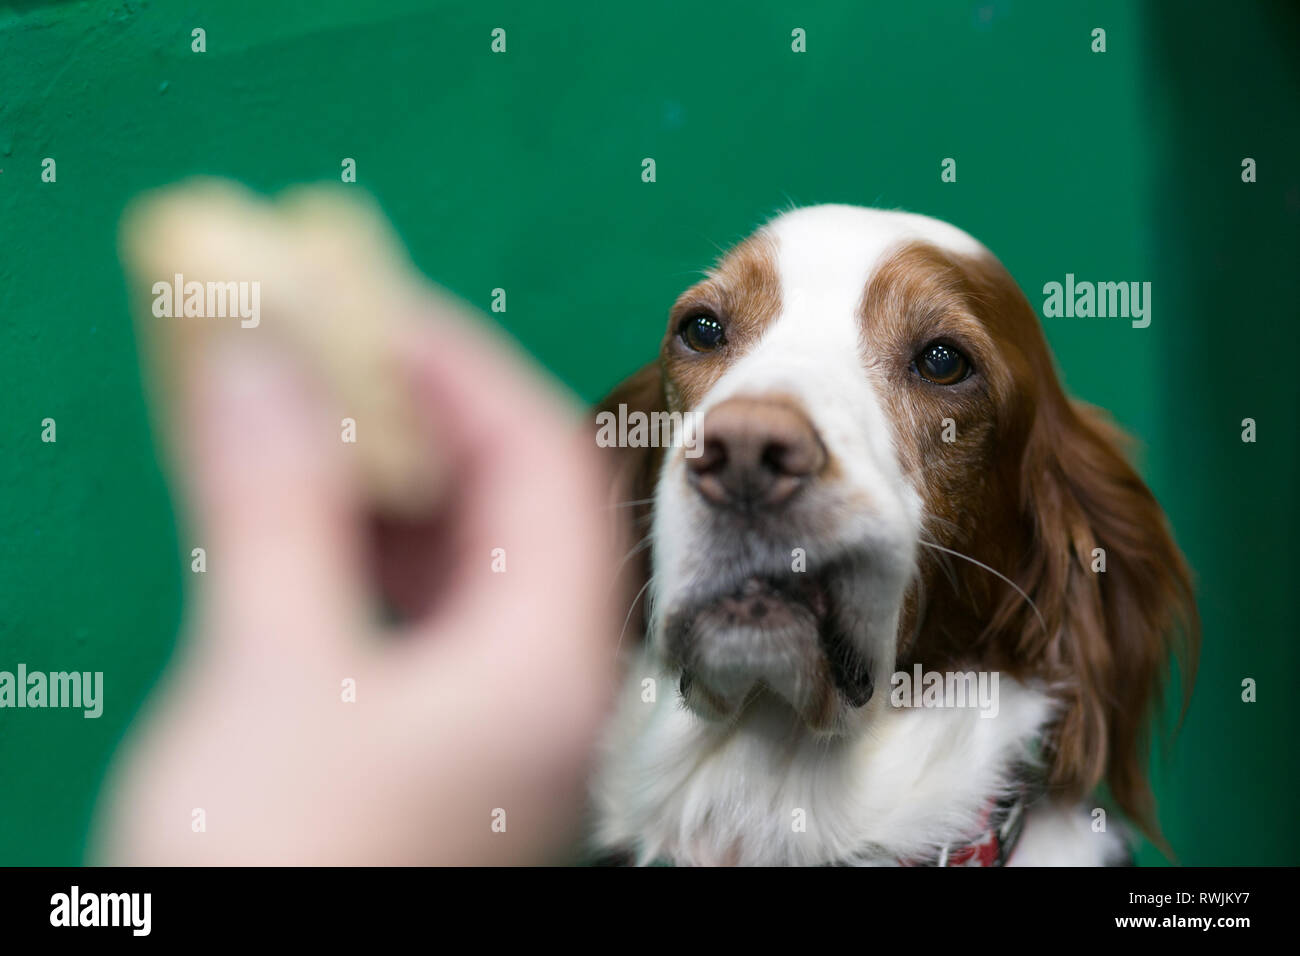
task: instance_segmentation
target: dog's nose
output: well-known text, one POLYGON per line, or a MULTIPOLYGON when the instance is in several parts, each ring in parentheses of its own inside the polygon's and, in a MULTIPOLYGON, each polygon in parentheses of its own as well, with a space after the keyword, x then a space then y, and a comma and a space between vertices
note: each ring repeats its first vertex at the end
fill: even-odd
POLYGON ((737 397, 723 401, 708 412, 701 426, 702 454, 687 459, 689 480, 703 497, 713 505, 750 510, 775 507, 784 503, 826 464, 826 452, 809 419, 797 406, 785 399, 737 397))

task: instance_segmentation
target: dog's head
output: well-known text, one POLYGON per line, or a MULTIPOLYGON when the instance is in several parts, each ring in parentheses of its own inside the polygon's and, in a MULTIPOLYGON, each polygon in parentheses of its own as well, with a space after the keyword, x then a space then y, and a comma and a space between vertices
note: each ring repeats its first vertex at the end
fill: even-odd
POLYGON ((887 693, 894 668, 917 662, 929 670, 973 666, 1052 684, 1062 698, 1061 714, 1045 747, 1057 790, 1081 796, 1106 777, 1122 807, 1141 822, 1149 821, 1143 729, 1178 634, 1195 642, 1196 624, 1188 574, 1155 500, 1121 453, 1118 433, 1094 412, 1069 402, 1060 386, 1035 313, 1003 266, 980 244, 953 226, 920 216, 844 206, 817 206, 782 214, 728 253, 706 279, 684 292, 672 309, 658 359, 615 390, 601 406, 611 414, 689 413, 700 428, 671 447, 623 448, 620 494, 649 536, 647 636, 691 709, 708 719, 732 719, 759 696, 782 700, 811 730, 833 734, 852 733, 868 720, 868 699, 887 693))

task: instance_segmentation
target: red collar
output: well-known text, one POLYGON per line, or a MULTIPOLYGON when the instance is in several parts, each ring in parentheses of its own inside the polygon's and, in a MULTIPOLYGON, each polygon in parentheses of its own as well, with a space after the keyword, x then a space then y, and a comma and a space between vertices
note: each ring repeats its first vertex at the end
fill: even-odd
POLYGON ((1028 804, 1028 794, 1023 790, 999 801, 991 801, 981 814, 981 834, 972 841, 957 846, 945 845, 932 857, 898 861, 900 866, 943 867, 998 867, 1006 865, 1021 835, 1028 804))

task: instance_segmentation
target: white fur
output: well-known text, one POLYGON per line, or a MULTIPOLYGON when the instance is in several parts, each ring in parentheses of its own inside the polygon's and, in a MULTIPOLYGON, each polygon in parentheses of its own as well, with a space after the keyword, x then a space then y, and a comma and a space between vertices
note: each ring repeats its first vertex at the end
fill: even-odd
MULTIPOLYGON (((817 488, 819 506, 835 519, 817 539, 801 543, 814 563, 849 548, 867 556, 878 573, 861 591, 862 633, 856 636, 879 676, 876 693, 843 736, 814 735, 778 703, 761 701, 727 724, 706 721, 683 706, 658 644, 665 619, 715 572, 716 558, 703 528, 707 506, 689 487, 682 450, 666 455, 656 490, 649 635, 631 670, 594 790, 597 813, 596 842, 603 847, 634 847, 642 863, 662 857, 682 864, 888 864, 926 857, 945 845, 977 837, 982 813, 1003 788, 1012 766, 1028 757, 1053 709, 1046 692, 1002 678, 999 714, 990 720, 975 709, 891 708, 888 690, 902 597, 915 568, 916 540, 924 519, 919 492, 900 468, 893 431, 860 337, 857 308, 872 272, 892 246, 920 238, 965 254, 983 249, 972 237, 945 223, 919 216, 844 206, 819 206, 788 212, 764 228, 776 249, 783 308, 760 339, 726 371, 697 408, 702 413, 731 396, 779 393, 792 397, 804 408, 841 475, 833 485, 817 488), (644 702, 646 679, 653 681, 654 701, 644 702)), ((1047 805, 1033 809, 1013 861, 1096 863, 1112 857, 1118 837, 1097 839, 1084 813, 1047 805)))
POLYGON ((981 718, 977 709, 899 709, 888 706, 888 694, 877 694, 867 706, 872 712, 864 732, 849 737, 817 738, 795 725, 787 711, 748 711, 737 724, 723 725, 703 720, 680 704, 672 677, 654 672, 644 656, 632 669, 595 791, 599 817, 598 842, 604 846, 636 846, 641 863, 663 858, 691 865, 810 865, 837 862, 890 865, 931 855, 945 843, 963 841, 979 833, 981 811, 1005 783, 1004 773, 1017 760, 1029 756, 1031 745, 1052 708, 1043 692, 1003 681, 1000 714, 994 719, 981 718), (654 675, 657 700, 644 703, 642 681, 654 675), (802 810, 807 832, 796 832, 796 810, 802 810))

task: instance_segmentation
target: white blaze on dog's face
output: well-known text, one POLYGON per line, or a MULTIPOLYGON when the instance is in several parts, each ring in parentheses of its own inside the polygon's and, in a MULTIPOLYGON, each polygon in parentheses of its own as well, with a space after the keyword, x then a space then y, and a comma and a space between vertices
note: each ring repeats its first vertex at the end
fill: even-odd
POLYGON ((697 412, 704 454, 691 459, 679 447, 666 453, 655 492, 651 637, 680 680, 686 703, 706 716, 730 716, 755 693, 775 693, 816 730, 838 731, 875 692, 888 693, 905 596, 914 574, 926 503, 901 449, 916 443, 900 434, 900 425, 941 430, 942 420, 896 422, 899 410, 912 410, 896 392, 946 388, 916 374, 915 354, 932 342, 945 343, 951 354, 931 356, 926 368, 965 361, 953 351, 957 336, 933 325, 941 316, 916 317, 923 342, 906 333, 902 353, 883 316, 863 314, 869 286, 879 267, 912 242, 977 256, 983 247, 955 228, 920 216, 825 205, 784 214, 732 251, 706 281, 685 292, 673 309, 663 353, 668 407, 697 412))

